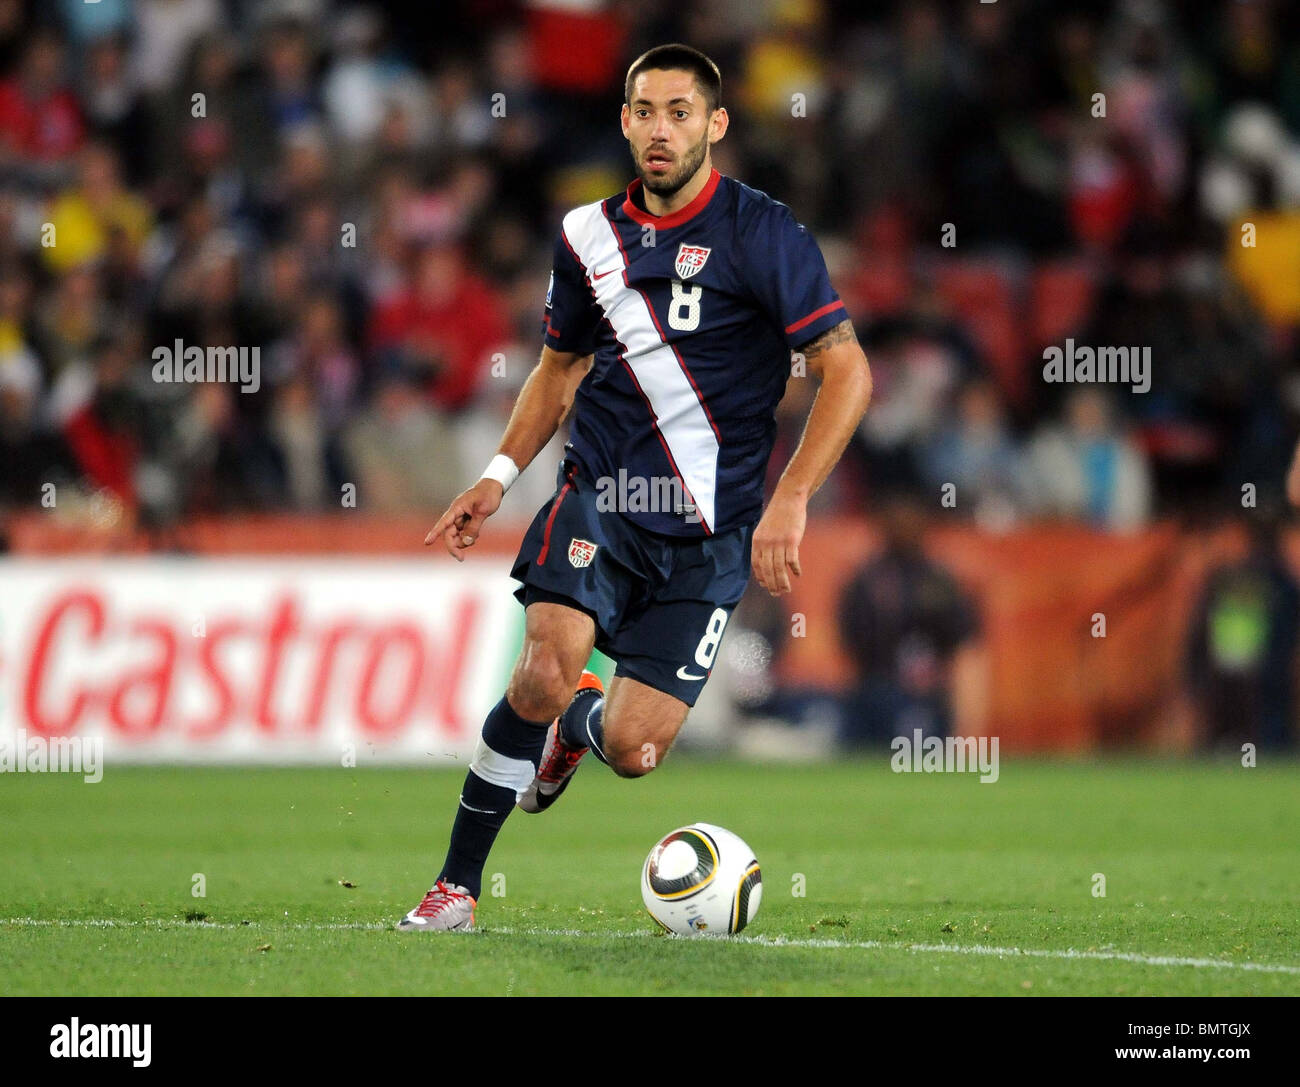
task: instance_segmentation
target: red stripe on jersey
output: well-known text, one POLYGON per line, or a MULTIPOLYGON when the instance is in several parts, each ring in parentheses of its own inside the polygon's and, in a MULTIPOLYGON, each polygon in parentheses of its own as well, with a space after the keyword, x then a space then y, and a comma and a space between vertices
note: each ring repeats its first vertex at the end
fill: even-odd
POLYGON ((842 308, 845 304, 840 300, 836 300, 814 311, 798 321, 785 328, 785 333, 789 335, 808 325, 822 316, 838 308, 842 308))
POLYGON ((544 565, 549 549, 552 526, 561 504, 571 486, 567 481, 559 492, 546 522, 542 545, 539 551, 537 565, 544 565))

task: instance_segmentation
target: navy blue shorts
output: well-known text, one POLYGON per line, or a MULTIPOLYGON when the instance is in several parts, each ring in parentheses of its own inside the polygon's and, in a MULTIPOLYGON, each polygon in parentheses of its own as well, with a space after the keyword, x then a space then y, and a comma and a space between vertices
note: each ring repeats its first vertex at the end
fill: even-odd
POLYGON ((585 612, 596 622, 596 648, 617 662, 615 675, 627 675, 693 706, 715 663, 720 641, 731 613, 742 596, 749 576, 752 525, 701 538, 672 537, 646 531, 620 513, 598 510, 595 484, 582 479, 572 461, 561 464, 555 497, 539 511, 526 533, 511 575, 523 584, 514 593, 525 606, 538 601, 558 602, 585 612))

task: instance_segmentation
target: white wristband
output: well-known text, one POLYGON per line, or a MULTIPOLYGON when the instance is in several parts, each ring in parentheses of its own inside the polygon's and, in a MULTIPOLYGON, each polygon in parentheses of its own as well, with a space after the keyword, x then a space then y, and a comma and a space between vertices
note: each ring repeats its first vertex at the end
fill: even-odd
POLYGON ((520 474, 515 462, 508 456, 501 454, 496 454, 480 478, 493 479, 502 485, 503 493, 507 491, 520 474))

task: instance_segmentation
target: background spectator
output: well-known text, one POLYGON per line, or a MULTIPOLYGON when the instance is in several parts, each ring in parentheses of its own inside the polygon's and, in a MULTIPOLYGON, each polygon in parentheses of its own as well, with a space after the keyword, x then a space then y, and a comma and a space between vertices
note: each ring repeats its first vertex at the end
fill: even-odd
POLYGON ((1150 515, 1150 475, 1144 455, 1117 426, 1107 396, 1095 388, 1076 388, 1066 402, 1063 422, 1045 425, 1029 444, 1028 467, 1033 506, 1039 513, 1083 519, 1101 528, 1120 531, 1138 529, 1150 515))
POLYGON ((882 512, 883 547, 880 554, 859 570, 844 587, 838 608, 841 639, 857 676, 844 704, 840 741, 849 746, 885 742, 920 729, 924 735, 945 736, 951 731, 950 668, 954 651, 978 632, 978 620, 971 602, 948 572, 924 554, 922 547, 925 522, 923 508, 914 500, 896 496, 887 502, 882 512))
MULTIPOLYGON (((625 186, 630 170, 616 117, 625 65, 648 45, 688 39, 720 61, 733 125, 717 152, 718 167, 785 200, 818 236, 874 368, 877 397, 849 456, 818 499, 817 513, 870 508, 877 495, 902 486, 937 502, 936 485, 957 483, 956 513, 996 530, 1040 516, 1072 518, 1106 531, 1211 509, 1244 478, 1275 494, 1300 421, 1300 17, 1287 5, 1220 1, 1198 15, 1171 3, 846 4, 832 0, 758 5, 708 0, 680 12, 612 2, 564 13, 511 0, 389 3, 109 0, 4 7, 0 21, 0 283, 8 284, 5 343, 12 469, 10 509, 27 508, 72 420, 122 376, 136 403, 112 476, 149 515, 174 521, 213 510, 336 509, 340 483, 377 474, 390 483, 367 489, 380 508, 427 512, 428 488, 394 465, 446 434, 439 463, 469 472, 533 357, 554 234, 563 211, 625 186), (1069 339, 1152 350, 1151 392, 1106 389, 1109 407, 1086 390, 1042 382, 1042 351, 1069 339), (153 348, 180 340, 203 347, 259 347, 263 371, 258 391, 158 386, 149 379, 153 348), (98 345, 133 327, 131 356, 106 368, 98 345), (427 411, 408 401, 417 381, 427 411)), ((797 379, 781 415, 777 457, 789 456, 811 396, 797 379)), ((103 479, 82 456, 79 486, 93 492, 103 479)))
POLYGON ((1243 559, 1212 570, 1200 599, 1190 631, 1186 675, 1200 718, 1204 746, 1238 751, 1245 742, 1275 749, 1291 743, 1295 698, 1295 663, 1300 624, 1300 587, 1279 552, 1277 513, 1263 510, 1249 521, 1250 551, 1243 559))

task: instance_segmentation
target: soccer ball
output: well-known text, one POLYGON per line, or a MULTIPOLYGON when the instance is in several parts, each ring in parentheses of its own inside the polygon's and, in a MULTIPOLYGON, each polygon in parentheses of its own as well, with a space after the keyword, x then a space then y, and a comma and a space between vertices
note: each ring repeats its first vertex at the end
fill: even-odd
POLYGON ((762 892, 760 867, 751 848, 739 837, 726 829, 706 823, 695 823, 668 834, 653 847, 642 869, 641 887, 644 904, 653 918, 669 932, 681 935, 726 935, 740 932, 757 914, 762 892))

